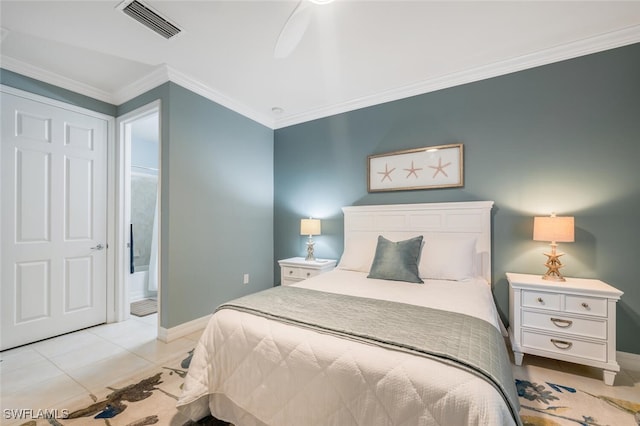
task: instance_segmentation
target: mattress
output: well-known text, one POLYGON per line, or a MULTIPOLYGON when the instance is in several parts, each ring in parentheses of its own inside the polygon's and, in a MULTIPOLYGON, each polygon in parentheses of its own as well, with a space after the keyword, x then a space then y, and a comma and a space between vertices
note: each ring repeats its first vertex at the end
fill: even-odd
MULTIPOLYGON (((360 342, 229 309, 222 309, 214 314, 197 345, 178 406, 181 411, 195 421, 212 412, 215 417, 239 425, 375 425, 516 424, 505 401, 491 384, 468 371, 435 360, 360 342)), ((489 286, 483 279, 456 282, 427 280, 424 285, 366 278, 366 273, 338 269, 295 284, 308 289, 385 300, 461 313, 479 318, 500 329, 500 323, 489 286)))

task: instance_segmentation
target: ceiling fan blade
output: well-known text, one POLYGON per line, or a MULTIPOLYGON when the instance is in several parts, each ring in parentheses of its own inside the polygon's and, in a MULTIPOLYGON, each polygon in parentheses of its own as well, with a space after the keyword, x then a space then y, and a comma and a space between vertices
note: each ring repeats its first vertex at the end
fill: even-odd
POLYGON ((300 1, 287 20, 280 33, 274 48, 274 58, 284 58, 290 55, 300 42, 308 27, 312 11, 307 0, 300 0, 300 1))

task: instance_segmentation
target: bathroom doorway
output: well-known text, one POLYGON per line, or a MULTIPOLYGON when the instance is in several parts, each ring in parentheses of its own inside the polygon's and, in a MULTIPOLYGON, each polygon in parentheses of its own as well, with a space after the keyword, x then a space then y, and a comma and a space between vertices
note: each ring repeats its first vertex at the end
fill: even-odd
POLYGON ((159 103, 155 102, 121 117, 120 132, 121 141, 122 179, 123 230, 126 248, 122 265, 125 270, 120 272, 124 282, 121 299, 124 305, 124 320, 132 315, 140 318, 157 315, 159 307, 159 233, 160 131, 159 103))

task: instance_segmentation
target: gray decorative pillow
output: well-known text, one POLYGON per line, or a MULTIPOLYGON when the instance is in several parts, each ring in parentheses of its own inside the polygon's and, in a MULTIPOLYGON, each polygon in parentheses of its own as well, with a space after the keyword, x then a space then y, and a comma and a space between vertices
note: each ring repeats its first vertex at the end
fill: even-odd
POLYGON ((418 262, 422 244, 423 236, 415 237, 404 241, 394 242, 388 240, 382 236, 379 236, 374 258, 368 277, 371 278, 410 282, 415 283, 423 283, 423 280, 419 277, 418 262))

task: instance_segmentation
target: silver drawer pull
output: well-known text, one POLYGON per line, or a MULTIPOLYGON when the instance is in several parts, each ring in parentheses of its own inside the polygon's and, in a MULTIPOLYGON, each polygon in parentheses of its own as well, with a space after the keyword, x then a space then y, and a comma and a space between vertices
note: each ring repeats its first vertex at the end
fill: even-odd
POLYGON ((580 304, 582 305, 581 306, 586 309, 589 310, 590 308, 588 303, 584 302, 580 304))
POLYGON ((572 325, 572 321, 563 319, 555 318, 551 317, 553 318, 550 318, 551 322, 558 327, 563 328, 567 328, 571 326, 572 325))
POLYGON ((550 339, 551 342, 558 348, 563 350, 567 350, 571 348, 573 344, 570 342, 554 339, 550 339))
POLYGON ((538 297, 537 300, 537 302, 542 303, 540 304, 544 303, 544 300, 540 297, 538 297))
POLYGON ((294 271, 293 270, 289 270, 289 274, 293 274, 294 271))

